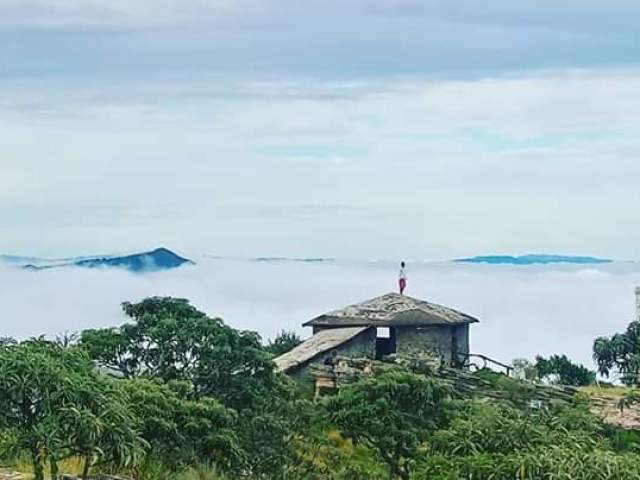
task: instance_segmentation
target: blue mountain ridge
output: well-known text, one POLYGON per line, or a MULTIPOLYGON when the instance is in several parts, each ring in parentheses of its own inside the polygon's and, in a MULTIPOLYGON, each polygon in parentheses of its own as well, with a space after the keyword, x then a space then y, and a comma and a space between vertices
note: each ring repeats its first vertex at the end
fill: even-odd
POLYGON ((130 271, 136 273, 142 273, 159 271, 172 269, 180 267, 186 264, 194 264, 194 262, 180 256, 166 248, 158 248, 151 251, 121 256, 107 256, 85 257, 55 262, 51 262, 47 264, 37 264, 31 263, 23 265, 23 268, 31 270, 41 270, 62 267, 101 268, 118 268, 130 271))
POLYGON ((613 260, 587 256, 570 256, 560 255, 538 254, 529 254, 520 256, 500 255, 489 255, 455 259, 454 262, 465 263, 477 263, 499 265, 497 264, 520 265, 553 264, 561 263, 568 264, 596 264, 611 263, 613 260))

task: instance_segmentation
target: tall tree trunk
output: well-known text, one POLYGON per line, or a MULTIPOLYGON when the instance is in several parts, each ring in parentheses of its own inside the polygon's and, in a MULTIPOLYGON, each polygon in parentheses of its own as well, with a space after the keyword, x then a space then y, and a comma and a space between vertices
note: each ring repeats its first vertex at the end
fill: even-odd
POLYGON ((393 463, 391 470, 393 475, 394 476, 403 480, 409 480, 409 473, 406 468, 403 467, 397 463, 393 463))
POLYGON ((51 456, 50 461, 50 472, 51 480, 58 480, 59 478, 59 470, 58 466, 57 461, 58 460, 51 456))
POLYGON ((34 480, 44 480, 44 467, 42 462, 42 458, 39 451, 33 451, 32 454, 32 458, 34 474, 34 480))
POLYGON ((401 460, 396 459, 391 453, 381 451, 383 457, 386 462, 389 466, 390 474, 390 478, 399 478, 403 480, 410 480, 409 472, 407 468, 401 464, 401 460))
POLYGON ((87 480, 88 479, 91 466, 91 462, 90 457, 91 456, 87 455, 84 460, 84 465, 83 469, 82 478, 83 480, 87 480))

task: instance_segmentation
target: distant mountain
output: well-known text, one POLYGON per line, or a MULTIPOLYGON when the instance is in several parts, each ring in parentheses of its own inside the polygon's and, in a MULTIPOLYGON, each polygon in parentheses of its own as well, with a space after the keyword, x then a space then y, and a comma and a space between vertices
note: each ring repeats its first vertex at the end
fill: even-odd
POLYGON ((295 262, 312 263, 333 262, 336 260, 332 258, 313 257, 309 258, 301 258, 279 257, 258 257, 253 259, 253 261, 260 262, 295 262))
POLYGON ((496 255, 480 256, 466 258, 456 259, 455 262, 470 263, 496 264, 524 265, 547 264, 561 263, 570 264, 600 264, 613 262, 613 260, 587 256, 569 256, 557 255, 535 254, 530 254, 526 255, 520 256, 496 255))
POLYGON ((152 251, 121 256, 110 256, 88 257, 58 261, 49 261, 49 263, 35 262, 23 264, 23 268, 31 270, 40 270, 61 267, 70 266, 86 268, 118 268, 137 273, 142 273, 173 269, 186 264, 193 264, 194 262, 188 259, 184 258, 165 248, 159 248, 152 251))

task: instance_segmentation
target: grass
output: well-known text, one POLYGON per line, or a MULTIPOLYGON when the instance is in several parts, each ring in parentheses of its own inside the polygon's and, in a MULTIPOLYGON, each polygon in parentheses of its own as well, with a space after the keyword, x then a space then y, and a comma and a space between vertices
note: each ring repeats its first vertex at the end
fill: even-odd
MULTIPOLYGON (((73 475, 81 475, 83 464, 81 459, 73 457, 59 462, 58 464, 60 472, 73 475)), ((29 474, 33 474, 33 467, 29 458, 20 458, 15 460, 10 467, 21 473, 29 474)), ((45 469, 46 478, 49 479, 48 465, 45 469)))
MULTIPOLYGON (((170 470, 166 466, 159 462, 149 459, 140 468, 138 478, 141 480, 227 480, 227 478, 218 472, 215 467, 204 464, 186 469, 180 472, 175 472, 170 470)), ((81 459, 77 458, 70 458, 63 461, 59 462, 59 469, 61 473, 75 475, 81 475, 83 463, 81 459)), ((33 470, 30 460, 26 458, 22 458, 12 462, 11 469, 28 475, 32 474, 33 470)), ((121 472, 122 475, 129 477, 128 472, 121 472)), ((47 471, 46 478, 50 479, 47 471)), ((100 473, 97 471, 92 474, 100 473)))
POLYGON ((632 390, 631 388, 625 386, 601 384, 601 385, 594 384, 589 386, 581 387, 580 390, 585 393, 591 395, 603 395, 615 397, 621 397, 632 390))
POLYGON ((218 472, 214 466, 205 464, 191 467, 179 472, 174 472, 168 468, 162 463, 153 459, 147 459, 140 468, 138 478, 141 480, 225 480, 227 477, 218 472))

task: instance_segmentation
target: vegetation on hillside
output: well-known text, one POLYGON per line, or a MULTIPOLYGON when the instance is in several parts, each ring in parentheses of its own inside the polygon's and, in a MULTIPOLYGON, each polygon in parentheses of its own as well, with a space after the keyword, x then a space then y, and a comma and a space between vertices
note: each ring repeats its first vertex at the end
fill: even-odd
MULTIPOLYGON (((274 370, 273 357, 294 347, 301 339, 284 332, 265 347, 256 333, 238 331, 199 311, 183 299, 154 298, 122 305, 129 321, 118 327, 86 331, 54 341, 40 339, 18 342, 7 339, 0 342, 0 464, 17 469, 28 465, 36 480, 55 477, 71 469, 84 478, 101 473, 115 473, 142 480, 238 479, 337 480, 391 479, 640 479, 640 433, 609 426, 592 414, 587 397, 533 382, 581 384, 592 382, 593 374, 560 355, 518 363, 531 381, 522 381, 487 371, 463 374, 464 382, 412 365, 389 365, 341 390, 340 394, 312 401, 307 391, 274 370)), ((628 405, 636 402, 640 395, 627 397, 628 405)))
POLYGON ((627 385, 637 385, 640 381, 640 322, 634 320, 628 326, 625 332, 615 334, 610 337, 600 337, 595 340, 593 348, 593 357, 597 364, 599 373, 607 377, 614 373, 621 382, 627 385))

